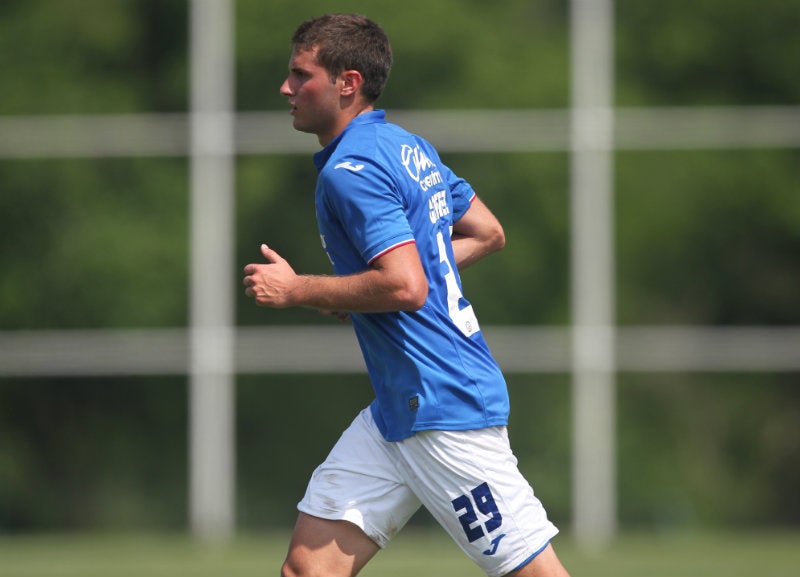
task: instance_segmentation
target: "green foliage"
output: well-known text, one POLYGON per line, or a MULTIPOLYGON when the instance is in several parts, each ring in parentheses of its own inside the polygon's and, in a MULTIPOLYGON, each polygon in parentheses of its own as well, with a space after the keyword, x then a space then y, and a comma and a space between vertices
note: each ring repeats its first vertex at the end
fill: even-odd
POLYGON ((0 100, 0 114, 99 113, 141 112, 185 110, 187 101, 186 25, 187 17, 186 4, 182 2, 150 0, 61 0, 54 2, 43 0, 8 0, 0 3, 0 67, 3 71, 3 96, 0 100))
POLYGON ((800 156, 796 150, 788 151, 631 152, 618 154, 617 189, 618 318, 622 324, 800 324, 800 297, 796 288, 800 273, 800 177, 796 169, 800 156))
POLYGON ((272 375, 239 377, 237 391, 237 455, 239 476, 238 489, 238 520, 241 527, 257 529, 291 526, 297 517, 296 505, 303 496, 309 478, 315 467, 321 463, 339 436, 349 425, 358 412, 369 404, 373 397, 367 375, 300 376, 272 375))
POLYGON ((507 376, 512 409, 508 430, 512 448, 518 457, 520 470, 532 486, 537 497, 544 503, 549 517, 558 527, 566 529, 570 526, 572 511, 570 473, 571 463, 570 384, 568 375, 528 375, 512 374, 507 376))
POLYGON ((186 516, 187 451, 185 431, 187 427, 187 401, 183 379, 165 378, 137 379, 24 379, 0 381, 0 438, 4 439, 0 455, 0 532, 17 530, 162 527, 178 529, 186 516))
POLYGON ((634 0, 619 0, 615 3, 616 25, 618 100, 619 105, 718 105, 797 104, 800 100, 800 75, 788 72, 800 70, 800 10, 793 0, 767 0, 756 3, 746 0, 671 0, 654 3, 634 0))
MULTIPOLYGON (((379 22, 392 40, 395 64, 389 84, 380 104, 388 109, 441 108, 509 108, 564 107, 568 101, 568 82, 565 5, 563 1, 549 0, 532 3, 525 0, 506 0, 500 5, 480 1, 442 0, 435 2, 408 2, 399 7, 396 2, 383 1, 345 0, 336 4, 335 11, 364 13, 379 22)), ((241 110, 281 108, 285 101, 277 92, 287 72, 291 34, 300 22, 328 10, 313 0, 301 0, 289 3, 268 3, 257 0, 238 0, 237 5, 237 98, 241 110)))
POLYGON ((0 325, 3 329, 92 328, 127 326, 175 326, 185 323, 188 256, 188 197, 185 162, 172 160, 124 160, 21 161, 0 163, 0 175, 5 191, 1 197, 0 258, 4 272, 0 279, 0 325))
POLYGON ((479 155, 447 155, 446 160, 455 171, 471 182, 477 193, 503 223, 506 235, 506 247, 500 252, 462 273, 466 297, 475 304, 482 323, 558 325, 568 323, 569 293, 569 229, 568 158, 561 154, 483 154, 479 155))
POLYGON ((722 522, 729 526, 748 526, 775 523, 788 525, 797 521, 798 502, 785 498, 800 481, 800 474, 793 464, 800 452, 800 398, 794 377, 787 375, 721 375, 717 376, 679 375, 648 376, 624 375, 620 380, 619 439, 619 482, 621 517, 632 526, 707 526, 722 522))

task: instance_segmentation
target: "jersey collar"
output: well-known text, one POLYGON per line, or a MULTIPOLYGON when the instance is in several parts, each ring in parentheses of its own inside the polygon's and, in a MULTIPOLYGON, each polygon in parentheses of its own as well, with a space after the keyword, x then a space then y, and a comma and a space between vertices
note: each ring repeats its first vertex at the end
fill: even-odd
POLYGON ((370 124, 386 124, 385 110, 378 109, 360 114, 351 120, 344 130, 325 147, 313 155, 313 160, 318 170, 321 170, 335 150, 341 140, 347 132, 358 126, 370 124))

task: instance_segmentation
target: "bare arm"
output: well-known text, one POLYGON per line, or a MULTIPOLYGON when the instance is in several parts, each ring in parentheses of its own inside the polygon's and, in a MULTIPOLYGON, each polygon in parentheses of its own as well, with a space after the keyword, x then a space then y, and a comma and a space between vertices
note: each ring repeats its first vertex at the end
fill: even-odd
POLYGON ((260 249, 268 263, 248 264, 244 269, 245 276, 243 280, 246 295, 255 299, 256 305, 278 308, 297 306, 310 307, 328 311, 383 312, 420 309, 427 298, 428 286, 415 244, 411 243, 394 249, 374 261, 369 269, 361 273, 346 276, 298 275, 279 254, 265 245, 260 249))
POLYGON ((476 197, 467 211, 453 226, 452 242, 455 259, 458 269, 462 270, 488 255, 502 249, 505 245, 505 235, 502 227, 497 219, 480 199, 476 197))

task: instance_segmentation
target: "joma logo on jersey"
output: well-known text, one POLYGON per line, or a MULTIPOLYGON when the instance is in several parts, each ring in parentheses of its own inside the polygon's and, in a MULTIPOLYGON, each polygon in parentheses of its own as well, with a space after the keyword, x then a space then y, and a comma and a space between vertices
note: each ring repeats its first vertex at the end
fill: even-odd
POLYGON ((334 169, 344 168, 353 172, 357 172, 364 168, 363 164, 354 165, 351 161, 345 161, 341 162, 334 166, 334 169))
POLYGON ((442 177, 438 170, 433 170, 436 166, 418 146, 402 145, 401 150, 401 162, 406 169, 410 177, 418 183, 423 191, 426 191, 434 185, 442 183, 442 177), (425 172, 429 172, 429 174, 422 176, 425 172))

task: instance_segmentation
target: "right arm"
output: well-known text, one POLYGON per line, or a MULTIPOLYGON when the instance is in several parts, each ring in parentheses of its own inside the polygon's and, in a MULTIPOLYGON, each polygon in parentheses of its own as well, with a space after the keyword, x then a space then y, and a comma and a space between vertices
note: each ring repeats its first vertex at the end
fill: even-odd
MULTIPOLYGON (((422 307, 427 299, 428 285, 415 243, 410 243, 393 249, 372 262, 369 268, 360 273, 342 276, 314 275, 298 275, 278 253, 264 245, 260 248, 267 262, 249 264, 244 268, 245 276, 243 282, 246 287, 246 295, 254 299, 257 305, 278 308, 298 306, 315 308, 324 311, 375 312, 413 311, 422 307)), ((340 317, 340 313, 332 313, 340 317)))

